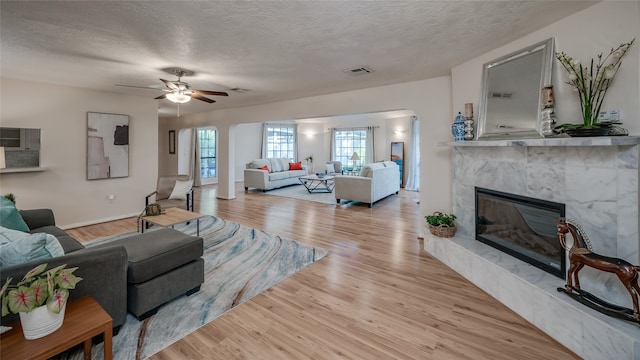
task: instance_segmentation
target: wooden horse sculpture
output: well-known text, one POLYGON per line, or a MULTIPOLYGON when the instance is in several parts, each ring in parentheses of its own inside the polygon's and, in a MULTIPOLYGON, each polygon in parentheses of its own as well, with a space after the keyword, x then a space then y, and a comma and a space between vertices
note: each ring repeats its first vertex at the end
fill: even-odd
POLYGON ((588 238, 579 225, 564 218, 560 218, 557 222, 558 235, 562 246, 569 252, 569 258, 570 266, 568 270, 565 290, 569 295, 577 293, 580 297, 585 296, 586 300, 606 309, 599 309, 589 304, 585 304, 599 311, 631 321, 640 322, 638 299, 640 292, 640 288, 638 284, 640 267, 621 259, 603 256, 593 252, 588 238), (580 289, 578 273, 585 265, 606 272, 615 273, 630 294, 633 302, 633 313, 631 310, 607 303, 580 289), (574 240, 570 248, 566 245, 566 233, 571 233, 574 240))

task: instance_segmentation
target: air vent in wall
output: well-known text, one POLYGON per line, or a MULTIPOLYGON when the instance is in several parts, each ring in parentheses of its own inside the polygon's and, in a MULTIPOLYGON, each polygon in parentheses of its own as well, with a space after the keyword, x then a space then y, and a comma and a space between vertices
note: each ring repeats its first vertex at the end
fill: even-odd
POLYGON ((366 66, 361 66, 363 67, 357 67, 357 68, 342 70, 346 73, 353 75, 361 75, 366 74, 373 73, 373 70, 366 66))

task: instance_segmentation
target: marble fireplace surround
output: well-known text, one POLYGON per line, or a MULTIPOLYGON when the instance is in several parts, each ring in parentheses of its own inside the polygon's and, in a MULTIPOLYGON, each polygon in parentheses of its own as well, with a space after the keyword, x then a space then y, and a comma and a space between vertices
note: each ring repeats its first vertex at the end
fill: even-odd
MULTIPOLYGON (((546 139, 445 142, 438 145, 453 147, 453 212, 458 216, 456 237, 449 239, 438 238, 426 233, 424 240, 425 251, 437 258, 571 350, 585 359, 640 359, 640 326, 603 315, 557 292, 555 288, 564 286, 563 280, 476 240, 474 232, 474 190, 476 186, 565 204, 567 217, 574 219, 583 226, 592 241, 595 252, 624 259, 635 264, 640 264, 639 218, 638 196, 640 136, 580 138, 552 138, 546 139)), ((610 302, 632 308, 630 295, 614 275, 585 268, 580 273, 581 287, 610 302)))

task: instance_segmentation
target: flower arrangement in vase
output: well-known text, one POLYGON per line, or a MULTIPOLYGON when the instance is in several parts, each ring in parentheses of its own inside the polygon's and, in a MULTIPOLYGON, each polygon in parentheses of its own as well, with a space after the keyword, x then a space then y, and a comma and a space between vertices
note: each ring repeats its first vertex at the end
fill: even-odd
POLYGON ((599 122, 599 116, 603 101, 610 86, 622 63, 622 59, 634 42, 635 38, 629 42, 620 44, 617 48, 612 48, 608 55, 599 54, 587 64, 581 64, 580 60, 575 59, 564 52, 557 52, 556 57, 568 74, 569 79, 566 83, 572 86, 578 93, 583 121, 582 124, 563 124, 556 127, 556 131, 572 134, 572 130, 581 129, 587 129, 587 135, 608 135, 612 125, 620 122, 599 122))
POLYGON ((62 323, 70 289, 74 289, 76 284, 83 279, 72 274, 78 267, 66 269, 66 264, 45 271, 48 264, 44 263, 27 272, 21 281, 14 285, 11 284, 13 278, 8 278, 0 290, 0 298, 2 305, 2 317, 10 313, 19 314, 21 319, 23 330, 27 339, 35 339, 46 335, 58 329, 62 323), (43 319, 56 323, 52 325, 40 324, 41 320, 32 318, 36 317, 40 317, 41 313, 43 319), (32 319, 37 323, 33 324, 26 323, 32 319))

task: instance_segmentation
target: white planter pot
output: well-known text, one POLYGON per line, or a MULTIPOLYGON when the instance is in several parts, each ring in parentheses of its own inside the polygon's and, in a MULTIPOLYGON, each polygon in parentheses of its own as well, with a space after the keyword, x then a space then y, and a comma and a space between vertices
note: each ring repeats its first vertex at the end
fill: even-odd
POLYGON ((19 314, 24 335, 27 340, 37 339, 50 334, 60 328, 63 322, 66 308, 66 302, 59 314, 56 314, 49 311, 45 305, 39 307, 27 313, 20 312, 19 314))

